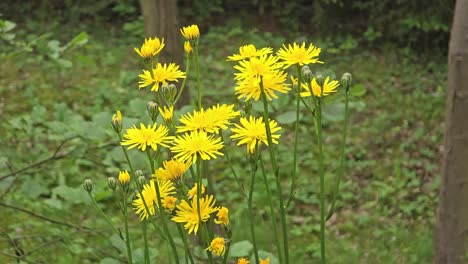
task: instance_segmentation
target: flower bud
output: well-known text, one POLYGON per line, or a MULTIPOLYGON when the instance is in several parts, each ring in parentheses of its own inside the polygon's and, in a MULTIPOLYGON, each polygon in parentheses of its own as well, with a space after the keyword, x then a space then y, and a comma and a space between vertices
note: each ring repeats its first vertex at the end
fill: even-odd
POLYGON ((167 93, 167 92, 169 88, 169 84, 167 83, 165 83, 161 85, 161 90, 163 93, 167 93))
POLYGON ((341 84, 343 88, 344 88, 346 92, 350 92, 349 91, 352 85, 352 75, 349 73, 344 73, 341 79, 341 84))
POLYGON ((189 55, 192 51, 193 50, 191 45, 189 41, 185 41, 184 44, 184 49, 186 54, 189 55))
POLYGON ((82 186, 84 190, 88 192, 88 193, 92 192, 92 191, 94 187, 93 183, 91 179, 86 179, 83 184, 82 186))
POLYGON ((177 87, 173 84, 169 84, 169 86, 167 92, 165 94, 166 100, 171 104, 173 103, 177 94, 177 87))
POLYGON ((135 170, 135 175, 136 177, 140 177, 143 176, 144 177, 145 176, 143 171, 141 170, 137 170, 136 172, 135 170))
POLYGON ((108 177, 107 182, 108 187, 112 190, 114 191, 116 188, 117 182, 115 178, 113 177, 108 177))
POLYGON ((130 180, 130 176, 128 172, 128 171, 124 170, 126 171, 120 171, 119 174, 118 178, 119 182, 122 186, 125 186, 129 184, 130 180))
POLYGON ((111 123, 113 128, 116 133, 120 133, 122 130, 122 116, 120 111, 116 111, 116 113, 112 116, 112 120, 111 123))
POLYGON ((156 102, 150 101, 147 104, 147 111, 153 122, 156 122, 159 112, 158 111, 158 104, 156 102))
POLYGON ((307 65, 305 66, 303 66, 301 70, 302 75, 304 79, 305 81, 306 79, 306 82, 310 81, 313 77, 312 71, 310 69, 307 65))
POLYGON ((146 184, 146 177, 144 176, 139 176, 138 179, 138 184, 139 182, 140 186, 144 186, 142 185, 146 184))

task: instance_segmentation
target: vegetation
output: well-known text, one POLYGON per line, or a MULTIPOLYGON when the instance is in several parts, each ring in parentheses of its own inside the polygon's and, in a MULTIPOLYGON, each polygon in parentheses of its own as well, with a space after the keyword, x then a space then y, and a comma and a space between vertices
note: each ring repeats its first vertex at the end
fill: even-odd
MULTIPOLYGON (((118 166, 126 161, 110 124, 114 111, 119 108, 125 115, 125 126, 130 126, 146 114, 147 93, 136 88, 141 61, 131 47, 140 47, 143 37, 143 23, 137 16, 138 4, 130 1, 104 1, 103 8, 86 9, 92 4, 73 5, 72 1, 64 1, 66 7, 61 7, 54 1, 41 1, 46 4, 13 5, 10 10, 38 10, 32 18, 5 17, 0 24, 0 111, 3 121, 0 125, 0 206, 2 214, 0 221, 0 263, 12 263, 16 257, 23 262, 90 263, 125 263, 127 254, 125 245, 93 208, 87 193, 81 187, 84 179, 93 179, 96 200, 113 222, 122 226, 119 208, 106 184, 106 178, 119 175, 118 166), (44 15, 49 11, 69 13, 67 21, 53 20, 44 15), (121 14, 120 22, 109 23, 114 14, 121 14)), ((350 101, 351 120, 346 151, 347 163, 335 214, 327 223, 328 263, 429 263, 433 257, 433 230, 439 182, 446 65, 444 56, 439 53, 417 53, 419 40, 441 32, 448 32, 446 15, 450 10, 439 9, 444 19, 433 21, 420 14, 415 21, 397 20, 408 25, 405 32, 389 36, 384 26, 392 18, 368 13, 369 27, 363 32, 337 33, 291 33, 290 28, 303 30, 302 13, 288 21, 280 12, 274 15, 279 29, 270 30, 261 24, 255 28, 233 16, 216 26, 209 25, 208 15, 203 13, 193 19, 201 22, 200 59, 204 101, 208 106, 217 102, 236 103, 232 66, 224 58, 237 52, 239 46, 251 43, 259 47, 281 48, 281 43, 312 42, 322 49, 321 59, 327 63, 316 68, 322 73, 339 79, 338 73, 349 71, 353 74, 355 92, 362 99, 350 101), (415 28, 420 35, 412 33, 411 45, 402 48, 400 41, 415 28)), ((299 146, 297 192, 288 209, 290 259, 295 263, 320 263, 318 177, 306 177, 302 175, 318 175, 318 150, 313 140, 303 140, 299 146)), ((213 168, 217 188, 216 199, 230 206, 234 245, 231 251, 232 256, 248 256, 252 253, 249 230, 243 228, 247 223, 248 209, 228 166, 218 161, 213 168)), ((325 186, 329 198, 338 157, 344 104, 338 100, 327 105, 323 112, 325 166, 333 169, 324 176, 330 184, 325 186)), ((258 248, 265 254, 275 251, 271 236, 267 192, 258 178, 254 205, 258 248)), ((331 12, 367 12, 379 4, 382 11, 393 1, 354 1, 351 7, 343 1, 317 1, 323 8, 321 19, 326 19, 331 12)), ((285 131, 293 131, 295 117, 294 96, 284 96, 274 102, 274 117, 285 131)), ((282 165, 292 167, 292 134, 283 134, 278 150, 282 165)), ((244 149, 229 147, 237 175, 250 175, 244 149)), ((150 234, 150 256, 160 263, 165 263, 169 248, 160 248, 159 235, 150 234)), ((212 14, 234 10, 233 1, 220 1, 209 10, 203 8, 203 0, 194 6, 212 14)), ((137 245, 143 245, 138 216, 131 213, 129 227, 137 245)), ((135 152, 128 152, 135 167, 147 167, 146 158, 135 152)), ((443 37, 435 42, 427 40, 426 49, 444 47, 447 39, 443 37)), ((313 125, 312 118, 304 118, 300 126, 304 135, 313 125)), ((144 249, 136 247, 133 253, 135 264, 144 259, 144 249)), ((285 4, 281 1, 270 1, 293 10, 304 3, 285 4)), ((287 189, 291 181, 286 173, 281 173, 283 189, 287 189)), ((177 109, 176 115, 193 111, 195 104, 177 109)), ((263 6, 252 4, 260 14, 273 7, 268 3, 263 6)), ((181 1, 181 14, 191 14, 191 9, 183 8, 186 1, 181 1)), ((187 87, 196 87, 195 79, 187 79, 187 87)), ((249 186, 249 177, 241 177, 243 185, 249 186)), ((190 89, 193 98, 197 98, 196 89, 190 89)), ((201 258, 202 247, 194 255, 201 258)), ((404 16, 413 17, 411 8, 404 16)), ((396 6, 405 10, 404 2, 396 6)))

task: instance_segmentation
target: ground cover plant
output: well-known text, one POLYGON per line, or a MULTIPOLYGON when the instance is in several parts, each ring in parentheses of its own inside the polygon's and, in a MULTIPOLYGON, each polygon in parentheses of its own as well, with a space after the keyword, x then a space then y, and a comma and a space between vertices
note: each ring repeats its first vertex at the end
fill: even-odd
MULTIPOLYGON (((118 165, 127 162, 109 124, 115 109, 120 109, 124 115, 124 123, 129 126, 145 115, 148 92, 138 91, 135 84, 138 80, 138 56, 130 47, 139 47, 140 38, 128 44, 117 36, 110 40, 99 39, 90 32, 91 39, 86 46, 64 55, 73 63, 73 68, 63 68, 50 59, 2 60, 2 114, 6 117, 2 127, 2 176, 13 175, 2 179, 2 204, 10 207, 2 206, 2 257, 7 263, 24 253, 23 260, 35 262, 55 260, 62 263, 91 262, 115 263, 126 259, 127 249, 105 220, 98 218, 86 193, 81 188, 81 182, 88 177, 93 180, 96 200, 113 222, 122 229, 123 225, 115 199, 107 186, 107 177, 119 175, 118 165), (49 71, 42 66, 58 69, 60 76, 41 74, 36 70, 49 71), (113 52, 107 49, 111 42, 118 43, 113 52), (42 216, 53 221, 49 222, 36 216, 42 216)), ((324 52, 320 59, 327 63, 319 68, 326 75, 347 71, 352 64, 355 85, 363 96, 362 100, 350 103, 351 123, 346 153, 348 161, 335 217, 329 219, 327 239, 329 263, 360 262, 395 263, 419 263, 432 257, 432 229, 436 199, 439 146, 441 142, 441 111, 443 104, 444 67, 434 58, 417 58, 412 52, 393 55, 374 53, 356 48, 339 47, 342 41, 334 42, 311 38, 324 52), (423 75, 415 81, 415 74, 423 75), (418 59, 428 63, 416 63, 418 59)), ((232 64, 224 61, 227 56, 238 52, 238 47, 250 42, 256 46, 281 48, 281 43, 311 41, 302 37, 275 35, 252 29, 246 29, 232 23, 222 27, 210 27, 199 43, 216 51, 211 54, 200 54, 201 74, 201 87, 214 87, 202 95, 208 107, 222 100, 229 104, 237 102, 233 92, 234 83, 232 64)), ((288 207, 290 262, 320 263, 318 177, 298 177, 296 185, 312 187, 299 189, 288 207)), ((238 189, 230 167, 218 162, 212 170, 216 172, 216 199, 226 205, 234 205, 229 209, 234 241, 240 242, 232 257, 251 256, 250 231, 241 228, 248 225, 249 209, 238 189)), ((333 168, 339 154, 340 131, 344 102, 330 103, 324 111, 325 143, 324 157, 325 166, 333 168)), ((263 182, 259 176, 255 183, 255 220, 263 223, 256 228, 258 248, 274 253, 275 245, 271 242, 267 190, 262 188, 263 182)), ((287 96, 274 101, 273 117, 284 130, 294 131, 294 97, 287 96)), ((298 146, 298 175, 310 170, 318 176, 317 145, 311 140, 298 146)), ((250 175, 245 150, 229 145, 230 156, 239 175, 250 175)), ((294 159, 288 151, 294 144, 293 133, 281 134, 282 144, 278 145, 278 158, 289 168, 294 159)), ((172 249, 158 247, 159 239, 153 235, 149 240, 150 256, 163 264, 172 249)), ((145 245, 138 217, 129 219, 129 228, 136 245, 145 245)), ((130 158, 135 161, 135 167, 147 168, 147 161, 131 150, 130 158)), ((136 247, 133 253, 135 261, 144 261, 144 247, 136 247)), ((281 175, 283 191, 290 187, 289 175, 281 175)), ((176 110, 176 116, 194 111, 194 106, 176 110)), ((313 119, 303 119, 300 127, 313 127, 313 119)), ((186 87, 197 87, 196 80, 188 78, 186 87)), ((325 174, 326 182, 333 183, 334 174, 325 174)), ((243 177, 242 183, 247 189, 250 184, 249 177, 243 177)), ((200 246, 196 258, 202 258, 205 247, 200 246)), ((331 183, 325 188, 330 195, 334 187, 331 183)), ((176 244, 183 249, 183 240, 174 240, 176 244)), ((270 182, 276 181, 272 175, 267 175, 270 182)), ((277 193, 276 187, 272 185, 272 192, 277 193)))

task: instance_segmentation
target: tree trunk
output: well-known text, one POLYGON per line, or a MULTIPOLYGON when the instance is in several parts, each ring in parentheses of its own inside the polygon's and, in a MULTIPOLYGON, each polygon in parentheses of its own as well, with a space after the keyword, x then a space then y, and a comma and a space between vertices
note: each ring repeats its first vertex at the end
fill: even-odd
POLYGON ((447 264, 468 263, 468 0, 458 0, 456 4, 451 33, 448 61, 448 91, 447 91, 445 144, 443 164, 443 175, 438 213, 438 220, 435 264, 447 264))
MULTIPOLYGON (((140 4, 144 20, 145 33, 146 37, 155 37, 164 38, 165 46, 160 56, 160 63, 168 63, 172 62, 180 65, 183 70, 184 66, 183 63, 184 53, 183 44, 179 28, 177 0, 140 0, 140 4)), ((181 105, 188 103, 188 93, 185 91, 180 100, 181 105)))

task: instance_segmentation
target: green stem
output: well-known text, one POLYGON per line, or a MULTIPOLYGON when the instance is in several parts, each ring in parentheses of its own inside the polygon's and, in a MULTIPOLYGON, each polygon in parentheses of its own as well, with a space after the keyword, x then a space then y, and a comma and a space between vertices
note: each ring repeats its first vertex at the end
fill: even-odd
POLYGON ((187 55, 186 62, 186 76, 183 81, 179 92, 177 96, 174 101, 173 105, 177 105, 176 104, 180 98, 182 94, 185 87, 186 81, 188 78, 190 66, 190 60, 189 55, 187 55))
MULTIPOLYGON (((247 196, 244 187, 239 178, 232 164, 232 160, 230 158, 229 151, 225 151, 224 156, 227 162, 231 172, 233 175, 237 184, 238 184, 240 190, 241 196, 242 194, 245 199, 247 196)), ((227 146, 222 130, 220 130, 220 135, 223 142, 224 146, 227 146)))
POLYGON ((343 126, 342 135, 342 139, 340 153, 339 163, 339 167, 335 184, 332 195, 332 200, 328 215, 327 216, 326 220, 330 219, 333 214, 334 214, 336 207, 336 203, 339 191, 340 182, 342 177, 343 177, 345 164, 345 148, 346 144, 347 130, 349 119, 349 110, 348 112, 349 104, 349 93, 345 91, 345 108, 344 113, 345 117, 343 126))
POLYGON ((268 202, 269 200, 270 214, 272 219, 273 231, 277 249, 278 253, 279 261, 281 263, 283 263, 283 259, 282 250, 280 244, 280 242, 277 225, 276 218, 275 206, 274 206, 268 179, 267 180, 267 176, 264 165, 263 160, 260 153, 259 159, 260 161, 260 166, 262 173, 264 181, 265 187, 266 187, 268 202))
POLYGON ((248 200, 249 222, 251 235, 252 237, 253 247, 255 258, 256 263, 260 263, 259 261, 259 257, 257 247, 255 232, 255 229, 252 203, 253 201, 253 196, 256 173, 256 172, 258 168, 257 163, 258 151, 258 147, 256 146, 255 156, 251 156, 251 162, 252 168, 251 181, 248 200))
POLYGON ((229 241, 223 258, 223 264, 227 264, 228 257, 229 255, 230 247, 230 243, 229 241))
POLYGON ((201 100, 202 100, 200 88, 201 88, 200 77, 199 57, 198 54, 198 39, 195 44, 194 53, 195 63, 196 71, 197 89, 197 98, 198 98, 197 102, 198 110, 202 109, 201 108, 201 100))
POLYGON ((144 252, 145 260, 145 264, 150 264, 150 260, 148 244, 147 231, 147 225, 146 221, 143 221, 142 224, 142 229, 144 241, 144 247, 145 245, 144 252))
POLYGON ((100 208, 93 196, 92 196, 90 192, 88 192, 88 194, 93 203, 93 204, 97 210, 104 218, 114 232, 123 240, 124 240, 121 233, 114 225, 110 219, 105 214, 100 208))
MULTIPOLYGON (((197 187, 197 208, 199 225, 199 229, 201 229, 202 235, 201 233, 202 240, 204 243, 204 247, 205 247, 210 244, 210 241, 208 233, 206 227, 202 222, 200 203, 202 186, 201 164, 202 161, 201 158, 200 156, 196 163, 197 187)), ((207 252, 209 263, 213 263, 212 254, 209 250, 207 252)))
POLYGON ((317 108, 316 114, 314 117, 315 123, 317 140, 319 151, 319 165, 320 187, 320 234, 321 256, 321 263, 324 264, 326 263, 325 248, 325 202, 324 165, 323 147, 322 130, 322 107, 321 98, 317 98, 316 103, 316 110, 317 108))
POLYGON ((130 239, 128 227, 128 217, 127 198, 127 190, 126 188, 122 188, 123 192, 123 204, 124 214, 125 222, 124 220, 125 228, 125 235, 126 239, 125 239, 127 251, 128 258, 128 262, 131 264, 133 263, 132 256, 132 252, 130 239))
POLYGON ((293 198, 295 194, 294 190, 295 190, 296 179, 297 163, 297 158, 298 136, 299 125, 300 103, 300 99, 301 77, 301 70, 299 65, 297 65, 298 85, 297 83, 296 105, 296 120, 294 130, 294 139, 293 158, 292 179, 291 187, 290 189, 289 198, 286 207, 288 207, 293 198))
MULTIPOLYGON (((161 195, 159 187, 159 184, 156 180, 155 186, 157 197, 157 202, 159 211, 163 225, 164 232, 166 233, 169 243, 174 255, 176 264, 180 262, 179 261, 177 250, 175 244, 171 235, 168 228, 164 211, 161 200, 161 195)), ((152 173, 153 172, 155 171, 153 161, 151 157, 150 149, 149 148, 146 152, 150 165, 152 173)))
POLYGON ((279 177, 279 167, 278 167, 273 144, 270 125, 270 120, 268 110, 268 103, 266 95, 264 89, 263 85, 263 81, 264 80, 260 79, 260 84, 261 96, 263 103, 264 111, 264 116, 267 138, 269 151, 276 182, 278 190, 278 197, 280 205, 280 213, 282 225, 283 243, 284 245, 285 263, 289 264, 288 240, 287 229, 286 216, 284 204, 282 196, 282 189, 279 177))
POLYGON ((187 255, 189 259, 191 264, 194 264, 194 260, 191 253, 185 232, 183 230, 180 224, 177 224, 177 226, 178 230, 183 242, 186 252, 186 257, 187 255))

